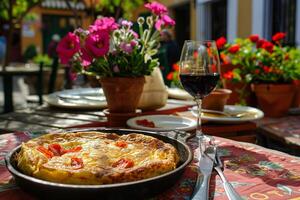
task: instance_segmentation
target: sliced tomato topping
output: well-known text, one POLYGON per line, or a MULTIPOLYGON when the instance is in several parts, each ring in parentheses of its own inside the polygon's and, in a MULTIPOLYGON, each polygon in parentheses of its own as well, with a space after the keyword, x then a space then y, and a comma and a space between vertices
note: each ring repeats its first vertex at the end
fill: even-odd
POLYGON ((74 152, 78 152, 82 150, 82 147, 80 146, 75 147, 70 149, 64 149, 63 154, 68 153, 74 152))
POLYGON ((114 144, 117 146, 122 148, 126 148, 128 146, 127 142, 121 140, 119 141, 118 141, 114 144))
POLYGON ((116 162, 112 164, 112 167, 127 168, 129 168, 134 166, 134 162, 130 159, 126 158, 122 158, 116 162))
POLYGON ((81 158, 73 157, 71 159, 71 165, 73 169, 78 169, 83 168, 84 164, 83 166, 83 160, 81 158))
POLYGON ((147 127, 154 128, 155 126, 154 122, 146 119, 142 119, 140 120, 136 120, 136 123, 141 126, 147 127))
POLYGON ((54 155, 55 156, 61 156, 63 154, 63 150, 64 150, 62 146, 59 144, 56 143, 48 145, 48 150, 52 152, 54 155))
POLYGON ((38 145, 37 150, 44 154, 47 158, 52 158, 54 156, 53 152, 52 152, 48 150, 44 147, 43 146, 39 146, 38 145))

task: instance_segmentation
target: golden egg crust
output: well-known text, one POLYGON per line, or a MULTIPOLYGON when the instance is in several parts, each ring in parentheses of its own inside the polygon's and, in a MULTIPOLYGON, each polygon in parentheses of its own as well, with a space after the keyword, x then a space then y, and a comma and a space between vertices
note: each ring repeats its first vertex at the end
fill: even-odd
POLYGON ((113 133, 91 132, 75 132, 73 133, 51 133, 31 140, 21 145, 21 149, 16 158, 19 169, 26 174, 41 179, 53 182, 70 184, 91 185, 120 183, 140 180, 160 175, 176 168, 179 158, 177 150, 170 144, 162 141, 154 137, 136 133, 121 135, 113 133))

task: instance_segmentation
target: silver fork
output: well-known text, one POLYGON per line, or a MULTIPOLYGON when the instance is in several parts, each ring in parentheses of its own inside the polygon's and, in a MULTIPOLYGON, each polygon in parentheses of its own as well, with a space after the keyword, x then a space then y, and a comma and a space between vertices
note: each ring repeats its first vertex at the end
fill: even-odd
POLYGON ((223 168, 223 164, 220 158, 220 152, 219 154, 218 149, 216 146, 216 153, 214 169, 216 170, 220 177, 223 183, 223 186, 225 190, 227 196, 229 200, 242 200, 241 196, 237 193, 233 187, 227 180, 222 170, 223 168))

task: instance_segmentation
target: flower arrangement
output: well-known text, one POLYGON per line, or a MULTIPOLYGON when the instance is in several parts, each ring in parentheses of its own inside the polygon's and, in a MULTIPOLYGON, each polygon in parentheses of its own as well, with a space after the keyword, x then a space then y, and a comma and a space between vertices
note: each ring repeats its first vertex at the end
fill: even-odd
POLYGON ((62 39, 58 45, 57 50, 61 63, 72 66, 72 71, 78 73, 83 73, 89 75, 96 75, 102 77, 136 77, 148 75, 153 71, 153 68, 159 65, 158 59, 155 57, 158 51, 160 38, 160 31, 165 28, 174 25, 175 21, 168 16, 167 8, 163 5, 155 2, 145 4, 145 8, 151 11, 151 15, 145 19, 141 17, 137 19, 139 29, 138 33, 133 30, 131 21, 121 20, 118 24, 115 19, 111 17, 103 17, 98 19, 86 30, 79 28, 74 31, 69 33, 62 39))
POLYGON ((300 53, 299 49, 288 47, 282 47, 282 40, 285 36, 285 33, 280 32, 273 35, 271 42, 256 35, 252 35, 245 39, 236 39, 234 44, 227 43, 224 37, 219 38, 216 43, 220 52, 221 61, 225 64, 230 63, 237 66, 234 70, 226 72, 222 77, 226 79, 234 82, 257 83, 290 83, 294 80, 300 80, 300 53))

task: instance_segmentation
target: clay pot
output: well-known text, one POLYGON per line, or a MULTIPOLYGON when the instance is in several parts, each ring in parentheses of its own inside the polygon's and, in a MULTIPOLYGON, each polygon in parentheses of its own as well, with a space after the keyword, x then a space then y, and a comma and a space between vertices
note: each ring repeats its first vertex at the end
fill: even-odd
POLYGON ((215 90, 211 92, 208 96, 203 99, 202 103, 202 107, 203 109, 216 110, 223 111, 228 99, 229 99, 230 95, 231 95, 232 91, 228 89, 215 89, 215 90))
POLYGON ((264 112, 265 116, 270 117, 281 117, 287 114, 288 110, 291 106, 292 102, 295 92, 295 85, 291 84, 252 84, 251 87, 252 91, 254 91, 256 95, 258 103, 258 107, 264 112))
POLYGON ((300 80, 296 80, 298 81, 294 81, 294 83, 296 90, 292 105, 292 107, 300 107, 300 80))
POLYGON ((142 93, 145 80, 144 76, 142 77, 133 77, 135 78, 127 77, 101 77, 100 80, 107 102, 110 113, 133 113, 135 112, 142 93))

